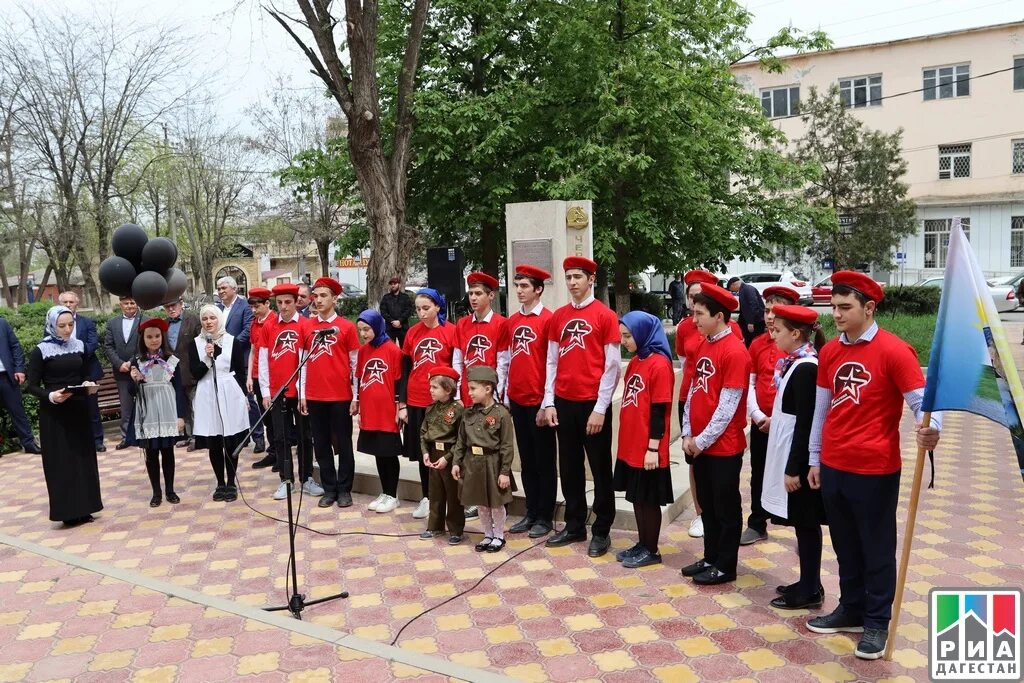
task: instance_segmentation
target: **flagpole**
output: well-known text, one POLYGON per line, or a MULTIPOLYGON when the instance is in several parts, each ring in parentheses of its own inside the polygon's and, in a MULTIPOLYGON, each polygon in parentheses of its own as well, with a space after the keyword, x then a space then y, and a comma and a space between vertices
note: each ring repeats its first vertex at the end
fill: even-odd
MULTIPOLYGON (((891 660, 895 648, 901 608, 911 551, 924 468, 926 449, 918 447, 906 524, 903 540, 902 553, 898 571, 895 596, 886 647, 884 654, 885 660, 891 660)), ((925 427, 929 426, 931 422, 931 412, 925 412, 922 416, 921 424, 925 427)))

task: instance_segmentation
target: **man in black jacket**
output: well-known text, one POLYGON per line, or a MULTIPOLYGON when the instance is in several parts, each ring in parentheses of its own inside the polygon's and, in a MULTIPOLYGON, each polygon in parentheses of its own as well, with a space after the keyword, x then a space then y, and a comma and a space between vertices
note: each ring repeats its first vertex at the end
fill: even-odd
POLYGON ((738 322, 744 338, 745 345, 749 347, 754 338, 767 330, 764 321, 764 303, 760 292, 754 287, 746 283, 739 277, 732 277, 728 282, 728 289, 739 296, 739 313, 738 322))
MULTIPOLYGON (((74 336, 82 342, 85 348, 84 362, 87 370, 85 379, 96 382, 103 378, 103 370, 96 355, 100 343, 95 322, 76 312, 80 302, 79 295, 73 290, 69 290, 59 294, 58 302, 70 309, 74 318, 74 336)), ((89 407, 95 445, 98 452, 105 452, 104 434, 99 407, 97 394, 86 397, 89 407)))
POLYGON ((389 336, 400 346, 408 329, 408 322, 413 313, 413 304, 409 297, 401 288, 401 280, 397 277, 393 277, 389 282, 389 292, 383 295, 380 302, 379 311, 386 322, 389 336))
POLYGON ((26 453, 40 454, 41 450, 35 440, 30 424, 23 407, 20 387, 25 381, 25 367, 23 351, 13 329, 5 319, 0 316, 0 401, 11 417, 15 429, 26 453))

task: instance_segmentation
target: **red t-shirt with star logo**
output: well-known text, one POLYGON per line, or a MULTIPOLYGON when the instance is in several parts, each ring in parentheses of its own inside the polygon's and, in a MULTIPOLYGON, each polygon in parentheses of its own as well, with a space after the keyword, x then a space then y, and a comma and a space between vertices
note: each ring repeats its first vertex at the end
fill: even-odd
POLYGON ((376 347, 368 343, 359 348, 357 359, 357 370, 359 378, 359 430, 397 433, 399 429, 396 420, 396 384, 401 379, 403 355, 398 346, 389 340, 376 347))
POLYGON ((307 331, 302 348, 311 355, 304 368, 304 395, 307 400, 320 401, 351 401, 353 397, 352 392, 350 353, 360 347, 355 325, 346 319, 336 315, 331 321, 323 321, 317 316, 308 319, 307 331), (317 329, 337 327, 339 332, 318 337, 315 333, 317 329))
POLYGON ((543 307, 538 315, 525 315, 518 311, 509 318, 506 324, 511 355, 506 392, 510 400, 520 405, 529 406, 539 405, 543 400, 545 385, 549 325, 553 314, 549 309, 543 307))
POLYGON ((742 390, 741 397, 736 412, 726 429, 718 439, 704 451, 703 455, 733 456, 744 451, 747 445, 744 430, 746 423, 746 390, 749 385, 751 363, 749 354, 741 338, 732 333, 710 343, 704 336, 697 350, 693 373, 694 390, 690 400, 689 416, 692 436, 696 437, 707 427, 718 405, 722 390, 726 388, 738 388, 742 390))
POLYGON ((595 300, 580 309, 570 304, 561 307, 554 312, 548 330, 548 339, 558 343, 559 356, 555 384, 555 394, 561 398, 574 401, 592 401, 597 399, 605 362, 605 345, 620 343, 619 323, 616 314, 599 301, 595 300))
MULTIPOLYGON (((270 315, 261 332, 260 346, 267 349, 270 393, 274 394, 288 379, 296 369, 300 361, 300 352, 309 322, 307 319, 296 313, 295 317, 289 322, 282 321, 279 315, 270 315)), ((285 397, 296 398, 298 377, 296 376, 285 391, 285 397)))
MULTIPOLYGON (((704 338, 697 328, 692 317, 688 317, 681 321, 677 327, 676 333, 675 346, 676 355, 680 360, 684 360, 682 382, 680 391, 679 402, 684 403, 689 392, 689 388, 692 382, 697 350, 704 338)), ((734 334, 742 340, 742 332, 735 320, 729 320, 729 326, 734 334)))
POLYGON ((433 402, 429 390, 429 372, 439 366, 451 367, 453 352, 457 345, 456 326, 450 323, 439 325, 431 329, 420 322, 412 326, 404 338, 402 350, 412 361, 412 369, 408 379, 407 404, 416 407, 429 407, 433 402))
POLYGON ((478 322, 472 314, 459 319, 456 325, 457 348, 461 350, 463 358, 463 370, 461 380, 461 397, 468 399, 468 370, 475 365, 484 365, 497 369, 497 353, 507 350, 509 346, 505 317, 493 311, 488 322, 478 322))
MULTIPOLYGON (((671 361, 660 353, 653 353, 645 359, 634 356, 626 368, 619 426, 617 458, 634 468, 642 469, 649 442, 651 406, 658 403, 672 403, 674 383, 674 372, 671 361)), ((664 434, 659 443, 659 467, 667 467, 669 463, 669 449, 671 410, 665 410, 664 434)))
POLYGON ((845 345, 837 338, 827 342, 819 354, 817 385, 832 391, 832 402, 824 425, 822 437, 821 463, 841 471, 863 474, 889 474, 901 470, 899 425, 903 414, 904 393, 925 387, 925 381, 915 350, 900 338, 880 328, 871 341, 845 345))
POLYGON ((771 417, 773 405, 777 391, 774 380, 774 373, 776 365, 782 354, 771 335, 767 333, 763 333, 754 338, 749 348, 753 371, 755 375, 755 394, 758 408, 767 416, 771 417))

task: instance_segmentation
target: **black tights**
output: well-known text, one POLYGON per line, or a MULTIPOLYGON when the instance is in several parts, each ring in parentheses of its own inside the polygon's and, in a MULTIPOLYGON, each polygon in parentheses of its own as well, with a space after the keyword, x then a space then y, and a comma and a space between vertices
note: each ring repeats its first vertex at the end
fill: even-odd
POLYGON ((811 595, 817 592, 820 584, 820 570, 822 550, 822 530, 819 524, 811 526, 796 526, 795 530, 800 568, 799 592, 804 595, 811 595))
POLYGON ((423 499, 428 497, 430 470, 421 459, 418 462, 422 494, 423 499))
POLYGON ((175 470, 174 447, 170 446, 162 448, 145 448, 145 461, 154 496, 161 494, 160 480, 160 471, 162 466, 165 485, 165 491, 169 494, 174 492, 174 478, 175 470))
POLYGON ((661 506, 648 503, 633 503, 640 543, 649 551, 654 554, 658 554, 658 543, 660 535, 662 517, 661 506))
POLYGON ((377 469, 381 484, 383 493, 392 497, 397 497, 397 489, 399 480, 400 468, 400 464, 397 456, 379 456, 375 458, 376 460, 377 469))
MULTIPOLYGON (((227 475, 227 486, 235 486, 235 475, 237 467, 237 457, 225 456, 224 447, 224 443, 221 437, 216 436, 208 437, 209 449, 209 457, 217 482, 218 487, 225 487, 225 468, 227 475)), ((230 448, 231 443, 227 444, 230 448)))

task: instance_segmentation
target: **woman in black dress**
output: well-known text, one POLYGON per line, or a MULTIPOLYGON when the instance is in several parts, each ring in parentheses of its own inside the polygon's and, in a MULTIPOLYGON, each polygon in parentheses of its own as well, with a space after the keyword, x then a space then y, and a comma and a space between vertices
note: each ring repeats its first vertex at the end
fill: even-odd
POLYGON ((29 355, 27 370, 27 391, 39 399, 39 422, 43 469, 49 497, 50 519, 72 526, 93 520, 92 514, 103 509, 101 498, 96 450, 91 434, 90 414, 84 393, 65 391, 66 387, 94 383, 85 381, 87 371, 84 362, 84 344, 73 336, 74 320, 72 312, 65 306, 55 306, 48 310, 46 321, 46 337, 29 355))

